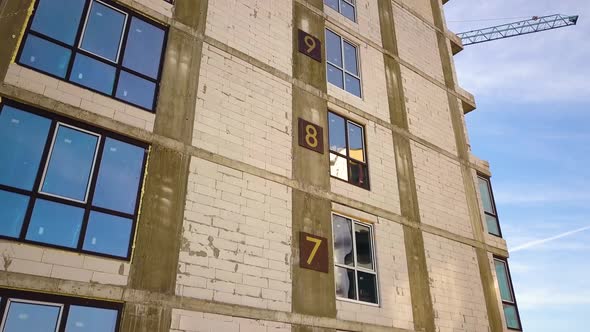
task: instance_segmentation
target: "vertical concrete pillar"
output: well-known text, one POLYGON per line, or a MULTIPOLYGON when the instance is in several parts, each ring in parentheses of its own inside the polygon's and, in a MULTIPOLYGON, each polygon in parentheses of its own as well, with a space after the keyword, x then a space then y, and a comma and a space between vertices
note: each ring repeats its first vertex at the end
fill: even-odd
MULTIPOLYGON (((175 291, 180 245, 180 235, 182 230, 190 160, 190 156, 155 144, 151 148, 148 162, 147 173, 136 237, 136 242, 141 244, 135 248, 130 271, 129 288, 173 295, 175 291)), ((178 141, 185 144, 191 144, 195 113, 197 91, 203 43, 200 39, 171 26, 169 30, 154 129, 155 133, 178 141)), ((149 303, 141 304, 126 304, 121 326, 123 332, 149 332, 168 331, 170 327, 172 309, 149 303)), ((199 35, 204 35, 208 1, 204 0, 176 0, 174 20, 196 30, 199 35)))
POLYGON ((8 67, 13 60, 19 46, 20 39, 28 21, 28 18, 32 12, 33 0, 1 0, 0 5, 0 81, 4 81, 8 68, 8 67))
MULTIPOLYGON (((454 132, 459 157, 462 161, 461 168, 470 217, 474 238, 481 243, 485 243, 485 237, 476 190, 476 185, 473 178, 471 168, 469 167, 470 153, 462 118, 464 116, 457 97, 451 93, 447 92, 452 124, 454 132)), ((492 332, 498 332, 503 331, 502 319, 495 289, 494 281, 486 250, 482 248, 475 248, 477 257, 490 328, 492 332)), ((445 83, 450 92, 456 89, 456 79, 452 63, 452 53, 450 48, 450 44, 445 35, 446 29, 443 16, 442 5, 441 0, 431 0, 431 3, 435 26, 441 31, 437 31, 437 38, 442 64, 445 83)))
MULTIPOLYGON (((408 270, 410 277, 410 287, 415 331, 435 332, 434 312, 427 267, 423 235, 420 229, 404 225, 404 239, 406 251, 408 270)), ((413 223, 420 223, 420 217, 410 142, 409 138, 393 131, 393 140, 400 197, 401 215, 413 223)), ((390 55, 384 53, 385 71, 391 123, 397 127, 408 130, 408 124, 404 93, 402 82, 400 63, 390 55)), ((378 0, 383 48, 395 56, 399 56, 393 18, 393 6, 391 0, 378 0)))
MULTIPOLYGON (((334 269, 332 263, 332 254, 331 201, 324 199, 320 199, 298 190, 293 190, 292 197, 293 242, 292 247, 292 312, 325 317, 336 317, 334 269), (299 232, 304 232, 328 239, 329 257, 328 256, 329 273, 324 273, 299 267, 299 232)), ((312 186, 330 191, 329 160, 326 147, 328 141, 327 118, 327 101, 293 85, 292 105, 293 109, 293 178, 304 186, 312 186), (323 128, 324 149, 323 154, 299 146, 298 127, 300 118, 323 128)), ((325 58, 320 62, 298 52, 298 34, 300 29, 324 42, 325 26, 324 18, 300 3, 293 1, 293 77, 325 92, 327 88, 325 58)), ((323 12, 323 0, 312 0, 307 3, 323 12)), ((309 327, 293 326, 293 331, 312 331, 309 327)))

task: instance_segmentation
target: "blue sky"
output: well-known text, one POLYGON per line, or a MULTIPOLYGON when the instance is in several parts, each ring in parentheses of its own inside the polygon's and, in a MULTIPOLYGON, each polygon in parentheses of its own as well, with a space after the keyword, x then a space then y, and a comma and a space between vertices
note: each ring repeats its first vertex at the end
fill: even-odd
POLYGON ((528 332, 590 332, 590 59, 590 0, 498 0, 490 1, 452 0, 445 7, 448 26, 455 33, 517 20, 466 22, 451 22, 458 21, 496 18, 541 16, 557 13, 582 16, 577 26, 470 46, 455 57, 460 86, 475 94, 478 109, 466 116, 473 152, 482 159, 490 161, 493 174, 492 183, 503 233, 511 252, 510 265, 524 330, 528 332))

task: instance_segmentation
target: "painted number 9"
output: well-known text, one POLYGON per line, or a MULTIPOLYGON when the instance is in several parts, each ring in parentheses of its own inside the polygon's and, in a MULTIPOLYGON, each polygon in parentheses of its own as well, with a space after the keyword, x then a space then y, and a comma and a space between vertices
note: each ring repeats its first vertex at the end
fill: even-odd
POLYGON ((308 145, 313 148, 315 148, 318 146, 318 142, 317 133, 318 135, 317 129, 313 126, 308 124, 305 128, 306 136, 305 135, 305 140, 308 145))
POLYGON ((308 35, 307 34, 304 38, 304 42, 307 47, 308 47, 307 52, 307 53, 311 53, 317 46, 315 39, 308 35))

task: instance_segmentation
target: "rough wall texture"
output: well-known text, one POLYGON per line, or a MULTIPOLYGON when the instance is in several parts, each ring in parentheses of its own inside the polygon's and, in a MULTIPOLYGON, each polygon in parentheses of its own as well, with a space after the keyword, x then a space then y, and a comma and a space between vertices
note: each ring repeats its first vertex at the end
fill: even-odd
POLYGON ((347 31, 353 31, 359 34, 377 44, 381 46, 381 35, 379 21, 379 10, 378 3, 373 0, 356 0, 356 9, 357 18, 355 23, 328 6, 324 6, 324 10, 331 22, 332 20, 345 27, 347 31))
POLYGON ((212 46, 205 46, 203 52, 193 139, 193 145, 223 156, 247 163, 284 176, 291 177, 291 85, 286 82, 212 46))
POLYGON ((176 294, 184 296, 276 310, 290 311, 291 295, 291 190, 284 186, 226 167, 199 159, 194 157, 191 162, 181 251, 176 294))
POLYGON ((476 255, 472 247, 453 241, 429 234, 425 234, 424 239, 429 275, 431 279, 431 289, 435 312, 435 320, 437 331, 446 332, 488 331, 489 326, 486 308, 476 255))
POLYGON ((174 309, 172 312, 172 322, 170 332, 261 332, 291 332, 291 325, 287 324, 268 321, 249 319, 205 313, 193 311, 174 309))
POLYGON ((400 2, 404 5, 408 7, 413 11, 429 22, 433 22, 433 17, 431 4, 430 0, 397 0, 398 4, 400 2))

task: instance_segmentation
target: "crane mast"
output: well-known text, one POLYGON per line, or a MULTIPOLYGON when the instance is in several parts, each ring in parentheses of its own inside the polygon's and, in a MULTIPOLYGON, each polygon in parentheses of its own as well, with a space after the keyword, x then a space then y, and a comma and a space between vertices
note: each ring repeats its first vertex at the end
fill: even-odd
POLYGON ((507 24, 459 33, 457 35, 462 41, 464 46, 486 42, 528 34, 561 28, 569 26, 576 25, 578 20, 578 16, 572 16, 557 14, 539 17, 535 16, 530 19, 507 24))

